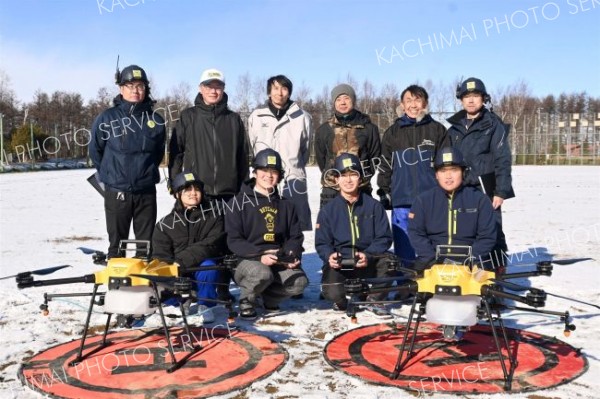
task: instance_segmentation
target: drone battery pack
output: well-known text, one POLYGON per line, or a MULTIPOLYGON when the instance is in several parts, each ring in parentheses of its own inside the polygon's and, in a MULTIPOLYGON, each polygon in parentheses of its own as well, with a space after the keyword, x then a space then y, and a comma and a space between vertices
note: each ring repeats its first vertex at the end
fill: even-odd
POLYGON ((427 301, 426 308, 426 317, 429 322, 445 325, 460 326, 471 326, 477 324, 477 313, 481 300, 480 296, 474 295, 453 296, 449 295, 435 295, 427 301))
POLYGON ((154 293, 151 287, 147 286, 135 286, 131 287, 122 287, 118 289, 108 290, 105 295, 104 304, 104 313, 133 315, 137 316, 151 314, 155 312, 157 302, 154 297, 154 293))

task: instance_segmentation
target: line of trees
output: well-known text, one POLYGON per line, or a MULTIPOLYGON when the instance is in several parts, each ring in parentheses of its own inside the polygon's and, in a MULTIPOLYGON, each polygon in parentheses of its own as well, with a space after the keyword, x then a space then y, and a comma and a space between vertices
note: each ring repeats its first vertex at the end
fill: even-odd
MULTIPOLYGON (((37 90, 31 102, 22 102, 16 96, 11 86, 10 77, 0 69, 0 112, 3 116, 3 136, 5 153, 14 152, 17 147, 31 145, 31 135, 39 145, 44 142, 45 156, 69 158, 85 156, 87 149, 74 142, 73 133, 80 129, 89 129, 95 117, 103 110, 111 106, 113 97, 118 94, 117 87, 100 87, 95 98, 85 102, 81 94, 75 92, 57 91, 50 93, 37 90)), ((595 120, 600 112, 600 98, 591 96, 584 92, 553 94, 541 97, 533 96, 526 81, 520 80, 511 84, 491 90, 493 109, 505 122, 515 126, 523 126, 523 121, 539 119, 541 111, 555 120, 569 120, 569 114, 579 113, 581 119, 595 120)), ((399 96, 404 88, 394 83, 387 83, 378 89, 369 79, 359 83, 350 75, 344 81, 354 87, 357 93, 357 108, 370 115, 382 132, 394 122, 398 115, 399 96)), ((227 86, 231 108, 246 117, 256 106, 266 101, 266 77, 253 77, 247 73, 239 77, 234 87, 227 86)), ((332 114, 332 101, 330 97, 330 87, 326 86, 318 93, 314 93, 305 83, 295 82, 292 98, 313 116, 315 128, 332 114)), ((434 82, 430 80, 420 83, 430 94, 429 109, 438 120, 460 109, 460 103, 454 98, 455 88, 462 79, 457 77, 453 82, 434 82)), ((190 84, 183 82, 155 97, 159 109, 175 111, 165 118, 172 123, 179 111, 192 105, 197 92, 190 84)), ((514 135, 530 133, 516 129, 514 135)))

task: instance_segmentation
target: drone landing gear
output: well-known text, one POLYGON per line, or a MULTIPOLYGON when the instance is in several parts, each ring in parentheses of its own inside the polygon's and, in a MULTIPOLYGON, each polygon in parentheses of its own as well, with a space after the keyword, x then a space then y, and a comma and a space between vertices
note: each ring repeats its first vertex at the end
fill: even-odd
POLYGON ((390 376, 391 379, 397 379, 400 373, 409 360, 412 358, 415 341, 417 334, 419 325, 425 310, 424 309, 424 304, 418 300, 422 298, 421 294, 417 293, 414 297, 409 315, 399 355, 394 369, 390 376), (410 339, 410 344, 406 358, 402 360, 404 356, 406 345, 410 331, 417 303, 419 303, 419 310, 416 319, 416 323, 412 331, 412 335, 410 339))
MULTIPOLYGON (((511 352, 507 334, 499 312, 495 318, 492 315, 492 311, 487 300, 483 300, 485 312, 491 328, 494 341, 503 373, 504 379, 504 391, 510 391, 511 389, 514 372, 517 366, 516 354, 511 352), (503 354, 497 327, 499 327, 502 334, 503 345, 507 353, 506 358, 503 354), (510 367, 507 369, 505 362, 508 360, 510 367), (494 322, 495 319, 497 326, 494 322)), ((424 307, 423 299, 425 299, 421 294, 417 294, 414 298, 409 315, 399 355, 394 369, 390 376, 393 380, 398 379, 401 372, 412 357, 416 338, 418 332, 419 324, 425 311, 424 307), (413 328, 413 319, 416 314, 416 322, 413 328), (406 348, 409 339, 409 334, 411 334, 409 347, 406 348), (417 311, 417 303, 419 303, 419 310, 417 311), (407 353, 405 358, 405 351, 407 353)), ((450 339, 456 339, 457 333, 461 330, 456 326, 444 326, 444 337, 450 339)))
MULTIPOLYGON (((171 341, 171 337, 162 306, 161 304, 158 308, 163 330, 167 343, 167 347, 171 360, 172 365, 167 369, 167 373, 171 373, 182 367, 189 359, 191 357, 204 348, 199 344, 193 344, 191 349, 184 357, 177 361, 175 357, 175 351, 171 341)), ((184 308, 184 301, 180 299, 179 305, 184 325, 184 330, 188 337, 192 336, 187 319, 186 312, 184 308)), ((156 282, 151 282, 156 298, 160 298, 156 282)))
POLYGON ((101 343, 95 348, 89 352, 83 355, 83 350, 85 343, 86 338, 88 333, 90 320, 94 305, 96 302, 96 297, 99 285, 100 284, 95 284, 91 295, 90 306, 89 306, 85 324, 83 334, 77 356, 75 359, 68 363, 69 367, 73 367, 91 355, 103 349, 111 344, 111 342, 106 340, 112 314, 108 313, 107 320, 105 326, 101 343))
POLYGON ((504 379, 504 391, 510 391, 511 389, 514 372, 518 364, 516 357, 516 353, 511 352, 506 330, 499 311, 497 313, 496 317, 493 319, 491 308, 487 300, 484 299, 483 302, 486 315, 488 319, 493 336, 499 359, 502 368, 504 379), (494 324, 494 320, 497 321, 502 333, 503 341, 510 367, 508 371, 505 362, 505 358, 503 354, 498 335, 498 333, 494 324))

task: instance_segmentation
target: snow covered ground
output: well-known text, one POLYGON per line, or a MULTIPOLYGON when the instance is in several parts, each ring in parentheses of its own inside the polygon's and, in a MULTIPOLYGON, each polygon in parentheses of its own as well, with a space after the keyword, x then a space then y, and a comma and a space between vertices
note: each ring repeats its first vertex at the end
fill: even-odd
MULTIPOLYGON (((591 257, 595 260, 555 268, 554 276, 530 279, 534 285, 556 294, 572 296, 585 301, 600 303, 600 167, 517 166, 513 168, 514 184, 517 197, 506 202, 504 208, 504 226, 514 263, 527 263, 551 254, 554 258, 591 257)), ((88 169, 7 174, 0 174, 0 277, 47 266, 69 264, 74 266, 55 273, 52 277, 80 276, 98 270, 89 257, 76 250, 79 245, 104 250, 107 246, 102 199, 85 180, 94 171, 88 169)), ((345 316, 333 313, 328 303, 318 300, 319 264, 315 261, 304 264, 312 282, 303 299, 284 303, 285 314, 256 321, 238 323, 245 329, 268 336, 282 344, 289 353, 289 361, 281 370, 241 392, 224 395, 218 398, 397 398, 408 394, 396 388, 372 385, 333 369, 323 358, 322 349, 333 336, 356 327, 345 316)), ((50 346, 77 338, 82 330, 87 299, 50 302, 50 316, 44 317, 38 309, 44 292, 90 292, 90 286, 85 284, 17 290, 13 279, 0 281, 0 398, 39 398, 43 396, 24 387, 17 379, 17 371, 23 359, 50 346)), ((512 398, 596 398, 600 389, 600 312, 594 308, 548 296, 546 308, 570 311, 578 328, 568 339, 563 337, 561 323, 555 318, 514 312, 505 315, 508 326, 557 337, 584 351, 589 361, 589 370, 578 379, 555 389, 526 394, 513 394, 512 398)), ((318 168, 309 168, 309 189, 314 221, 318 210, 318 168)), ((169 213, 173 202, 163 181, 159 187, 159 216, 169 213)), ((305 238, 306 253, 314 253, 314 233, 308 232, 305 238)), ((374 317, 360 313, 359 325, 378 323, 374 317)), ((106 318, 99 313, 92 316, 92 325, 101 325, 106 318)), ((405 321, 408 308, 394 310, 400 322, 405 321)), ((158 316, 152 316, 146 323, 154 324, 158 316)), ((451 396, 438 393, 433 397, 446 398, 451 396)))

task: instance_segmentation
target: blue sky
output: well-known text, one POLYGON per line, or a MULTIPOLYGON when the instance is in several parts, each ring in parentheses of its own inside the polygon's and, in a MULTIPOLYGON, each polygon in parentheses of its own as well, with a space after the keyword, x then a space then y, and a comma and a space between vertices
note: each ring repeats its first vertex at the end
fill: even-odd
POLYGON ((160 95, 181 82, 188 82, 195 90, 203 68, 217 67, 225 73, 229 91, 233 91, 239 76, 248 72, 251 76, 264 78, 281 73, 290 77, 296 86, 305 85, 312 89, 313 98, 326 85, 330 88, 350 75, 359 82, 368 79, 379 89, 388 82, 403 88, 411 83, 428 81, 450 83, 461 77, 481 77, 492 92, 523 79, 537 96, 584 91, 600 97, 600 0, 487 0, 441 1, 353 0, 338 1, 318 0, 291 1, 258 0, 0 0, 0 68, 11 78, 11 86, 20 101, 31 101, 37 88, 47 92, 60 90, 81 92, 85 99, 94 98, 99 87, 112 85, 117 53, 121 59, 121 67, 134 63, 144 67, 153 80, 153 90, 160 95))

